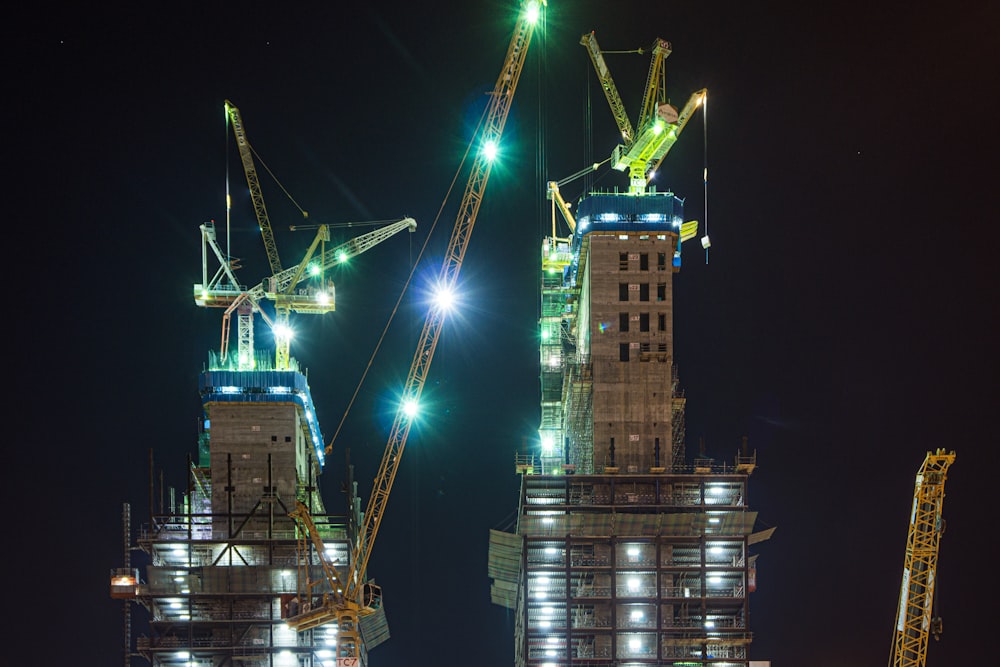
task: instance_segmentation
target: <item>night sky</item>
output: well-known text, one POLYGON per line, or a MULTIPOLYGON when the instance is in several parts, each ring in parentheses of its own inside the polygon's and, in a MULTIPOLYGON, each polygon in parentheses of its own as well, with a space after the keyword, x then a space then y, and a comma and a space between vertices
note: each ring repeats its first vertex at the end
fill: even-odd
MULTIPOLYGON (((648 48, 657 36, 673 42, 666 83, 678 108, 696 89, 709 88, 708 116, 692 119, 656 182, 687 199, 686 218, 706 221, 701 175, 707 153, 710 259, 691 241, 675 286, 675 355, 687 399, 687 450, 731 461, 744 434, 759 458, 749 492, 761 528, 777 526, 774 538, 758 547, 758 590, 751 598, 752 658, 786 666, 878 665, 888 661, 915 472, 929 449, 956 449, 948 484, 937 596, 946 632, 930 645, 928 665, 953 665, 985 657, 995 628, 996 526, 991 518, 997 455, 996 253, 998 5, 982 0, 947 3, 617 2, 551 0, 545 34, 537 31, 463 268, 464 311, 445 326, 424 394, 429 412, 411 435, 369 569, 383 588, 393 638, 371 655, 374 665, 511 665, 512 613, 490 604, 486 554, 489 528, 512 528, 517 502, 514 456, 532 442, 538 425, 537 248, 550 223, 542 187, 610 154, 617 130, 579 37, 594 29, 604 50, 648 48)), ((6 449, 7 537, 4 550, 17 641, 6 641, 10 665, 121 664, 121 604, 108 598, 108 572, 122 563, 121 503, 131 502, 136 526, 148 515, 148 451, 168 484, 183 488, 186 457, 196 452, 199 373, 219 340, 221 313, 195 307, 191 284, 201 281, 200 223, 224 220, 227 172, 233 199, 233 253, 243 259, 242 280, 254 285, 268 269, 238 156, 224 124, 224 99, 240 107, 250 143, 314 224, 415 217, 420 227, 373 248, 337 274, 337 313, 301 318, 292 353, 308 371, 325 438, 332 438, 451 182, 510 40, 515 2, 483 2, 323 4, 219 3, 51 6, 7 27, 6 165, 8 286, 29 285, 8 300, 7 420, 15 429, 6 449)), ((340 511, 347 451, 366 498, 392 420, 392 393, 405 379, 425 310, 417 288, 405 300, 338 437, 321 485, 330 511, 340 511)), ((258 162, 264 194, 284 264, 300 258, 312 233, 287 231, 302 216, 258 162)), ((649 55, 607 56, 630 117, 637 115, 649 55)), ((437 271, 464 185, 462 174, 415 279, 437 271)), ((603 169, 596 187, 626 187, 625 175, 603 169)), ((579 180, 562 188, 568 200, 583 193, 579 180)), ((336 229, 336 241, 368 230, 336 229)))

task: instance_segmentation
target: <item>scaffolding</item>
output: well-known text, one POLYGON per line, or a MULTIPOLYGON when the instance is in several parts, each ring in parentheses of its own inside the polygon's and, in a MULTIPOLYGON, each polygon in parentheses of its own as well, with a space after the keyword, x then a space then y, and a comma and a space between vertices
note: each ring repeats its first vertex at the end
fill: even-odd
MULTIPOLYGON (((328 562, 348 567, 359 510, 338 515, 326 511, 316 482, 322 466, 316 455, 323 445, 305 377, 298 372, 203 372, 200 383, 204 414, 196 461, 189 459, 186 486, 177 502, 171 488, 168 503, 155 503, 153 461, 150 455, 150 515, 133 536, 128 505, 124 511, 127 565, 112 572, 111 597, 125 601, 125 667, 137 658, 154 667, 215 667, 219 665, 258 665, 270 667, 324 667, 339 658, 336 624, 299 633, 290 628, 283 619, 311 606, 328 590, 317 546, 306 541, 290 515, 298 500, 308 506, 328 562), (305 593, 300 588, 299 568, 307 572, 306 580, 322 582, 305 593), (144 611, 141 636, 130 636, 139 626, 131 617, 135 606, 144 611)), ((363 650, 360 665, 367 665, 367 652, 389 637, 383 609, 362 623, 363 650)), ((352 482, 348 507, 355 507, 352 482)))
POLYGON ((521 503, 516 534, 490 532, 490 575, 494 580, 494 602, 517 610, 515 665, 519 667, 573 664, 597 667, 626 664, 668 664, 681 659, 685 665, 749 665, 748 595, 756 583, 754 559, 749 553, 749 545, 767 537, 752 532, 757 516, 745 503, 748 474, 737 472, 735 466, 721 466, 710 474, 604 475, 522 475, 521 503))
POLYGON ((489 568, 492 602, 514 611, 515 667, 750 666, 749 595, 756 586, 755 558, 749 547, 770 537, 773 529, 754 533, 756 513, 747 507, 747 483, 757 459, 745 446, 731 463, 698 458, 690 465, 686 457, 685 397, 674 362, 672 277, 679 269, 684 203, 670 192, 641 194, 594 193, 578 201, 575 232, 570 240, 545 239, 542 252, 540 372, 541 418, 539 451, 517 454, 514 468, 522 476, 517 526, 513 532, 490 531, 489 568))

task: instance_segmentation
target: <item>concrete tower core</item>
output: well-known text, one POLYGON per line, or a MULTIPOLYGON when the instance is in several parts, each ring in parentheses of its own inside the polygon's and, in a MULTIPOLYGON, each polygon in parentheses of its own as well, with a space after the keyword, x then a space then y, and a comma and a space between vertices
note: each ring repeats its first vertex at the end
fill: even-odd
MULTIPOLYGON (((672 331, 672 275, 678 268, 673 262, 679 233, 673 224, 650 224, 655 228, 637 233, 614 228, 588 232, 589 257, 580 280, 580 302, 587 305, 576 325, 579 333, 579 353, 591 359, 593 378, 593 460, 576 462, 577 467, 597 471, 613 468, 632 473, 666 467, 671 463, 673 360, 672 331)), ((590 209, 603 205, 619 209, 655 201, 651 198, 591 198, 581 210, 581 222, 609 212, 590 213, 590 209)), ((680 203, 671 196, 656 198, 670 210, 662 214, 669 220, 679 213, 680 203)))

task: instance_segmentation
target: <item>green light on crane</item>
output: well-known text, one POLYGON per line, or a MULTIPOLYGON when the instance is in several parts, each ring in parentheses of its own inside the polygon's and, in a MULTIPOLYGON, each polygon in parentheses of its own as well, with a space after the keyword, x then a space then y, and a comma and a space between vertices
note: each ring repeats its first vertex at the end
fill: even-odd
POLYGON ((529 23, 536 24, 540 16, 541 10, 538 2, 529 2, 526 9, 526 18, 529 23))

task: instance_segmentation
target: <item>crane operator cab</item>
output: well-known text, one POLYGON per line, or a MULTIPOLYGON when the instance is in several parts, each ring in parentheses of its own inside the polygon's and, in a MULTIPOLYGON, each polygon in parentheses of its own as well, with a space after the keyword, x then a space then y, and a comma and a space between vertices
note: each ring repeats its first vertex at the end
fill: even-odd
POLYGON ((372 579, 364 584, 362 592, 362 606, 361 615, 365 616, 375 612, 381 605, 381 590, 379 586, 375 584, 372 579))

